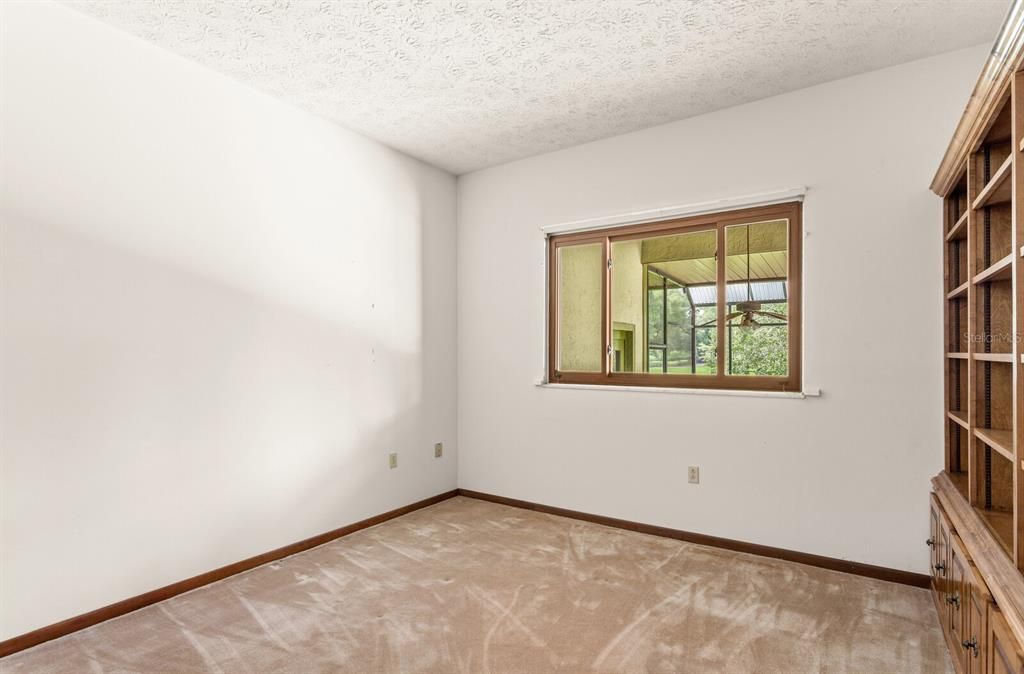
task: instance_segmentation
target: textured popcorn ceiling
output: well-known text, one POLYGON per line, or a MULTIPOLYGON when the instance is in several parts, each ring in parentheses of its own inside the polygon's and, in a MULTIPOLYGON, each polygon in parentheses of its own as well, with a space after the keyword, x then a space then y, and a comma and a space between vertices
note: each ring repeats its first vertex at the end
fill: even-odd
POLYGON ((1009 4, 1004 0, 724 0, 676 1, 397 0, 361 2, 322 0, 64 0, 70 6, 438 166, 459 173, 687 117, 966 46, 992 41, 1009 4))

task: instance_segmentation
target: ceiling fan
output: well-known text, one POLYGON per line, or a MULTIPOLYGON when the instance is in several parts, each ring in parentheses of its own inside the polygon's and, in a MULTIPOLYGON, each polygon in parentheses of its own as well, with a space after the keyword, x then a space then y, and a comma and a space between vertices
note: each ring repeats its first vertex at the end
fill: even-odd
MULTIPOLYGON (((761 327, 761 323, 757 322, 754 317, 756 315, 769 317, 783 322, 787 322, 787 317, 782 314, 761 309, 762 302, 752 301, 740 302, 736 304, 737 310, 726 315, 726 322, 730 322, 737 318, 740 318, 738 325, 742 329, 752 330, 761 327)), ((749 280, 748 282, 748 297, 749 295, 749 280)))
MULTIPOLYGON (((768 317, 783 322, 788 322, 787 315, 762 309, 762 303, 752 299, 752 292, 750 266, 750 225, 746 225, 746 234, 747 301, 735 303, 736 311, 728 313, 725 317, 726 324, 740 318, 738 325, 742 330, 754 330, 762 326, 755 319, 755 315, 768 317)), ((707 327, 715 324, 716 318, 696 327, 707 327)))

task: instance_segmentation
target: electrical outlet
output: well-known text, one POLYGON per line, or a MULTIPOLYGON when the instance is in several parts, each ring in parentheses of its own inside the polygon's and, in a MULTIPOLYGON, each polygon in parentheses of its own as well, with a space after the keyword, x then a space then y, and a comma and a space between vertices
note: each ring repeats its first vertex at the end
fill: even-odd
POLYGON ((443 455, 443 443, 439 442, 434 444, 434 458, 441 458, 443 455))
POLYGON ((689 466, 688 469, 688 482, 692 484, 699 484, 699 467, 695 466, 689 466))
POLYGON ((394 469, 398 467, 398 453, 389 453, 389 468, 394 469))

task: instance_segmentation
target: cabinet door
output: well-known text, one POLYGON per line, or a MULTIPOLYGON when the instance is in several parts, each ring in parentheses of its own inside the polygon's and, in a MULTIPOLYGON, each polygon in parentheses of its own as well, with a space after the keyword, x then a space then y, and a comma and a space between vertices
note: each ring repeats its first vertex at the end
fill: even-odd
POLYGON ((964 625, 964 639, 959 643, 964 650, 965 674, 985 674, 987 661, 988 626, 987 622, 991 597, 974 564, 969 562, 965 585, 966 595, 963 599, 964 625))
POLYGON ((965 674, 985 674, 987 658, 987 629, 988 599, 980 593, 972 592, 968 600, 966 609, 968 616, 969 627, 966 631, 968 643, 974 646, 967 646, 965 674))
POLYGON ((948 630, 951 616, 951 611, 946 599, 949 593, 948 583, 949 543, 950 531, 947 523, 940 509, 936 531, 936 537, 934 541, 934 553, 935 561, 932 566, 932 579, 933 587, 937 595, 943 627, 948 630))
POLYGON ((968 650, 963 644, 968 641, 969 622, 968 618, 969 614, 968 608, 970 589, 970 578, 969 561, 962 543, 956 534, 952 533, 948 540, 949 562, 946 585, 947 593, 945 598, 946 604, 949 608, 949 630, 955 649, 951 655, 960 662, 959 671, 965 671, 968 666, 968 650))
POLYGON ((1024 669, 1024 660, 1020 653, 1019 648, 1004 619, 1001 612, 994 604, 990 604, 988 622, 987 656, 988 674, 1020 674, 1024 669))

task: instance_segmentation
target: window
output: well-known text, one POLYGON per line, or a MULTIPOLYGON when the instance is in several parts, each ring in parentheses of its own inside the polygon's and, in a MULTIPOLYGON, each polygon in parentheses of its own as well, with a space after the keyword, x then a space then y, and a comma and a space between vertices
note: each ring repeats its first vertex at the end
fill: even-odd
POLYGON ((549 382, 558 383, 793 391, 800 390, 800 282, 801 204, 796 202, 688 218, 553 236, 549 237, 549 382))

